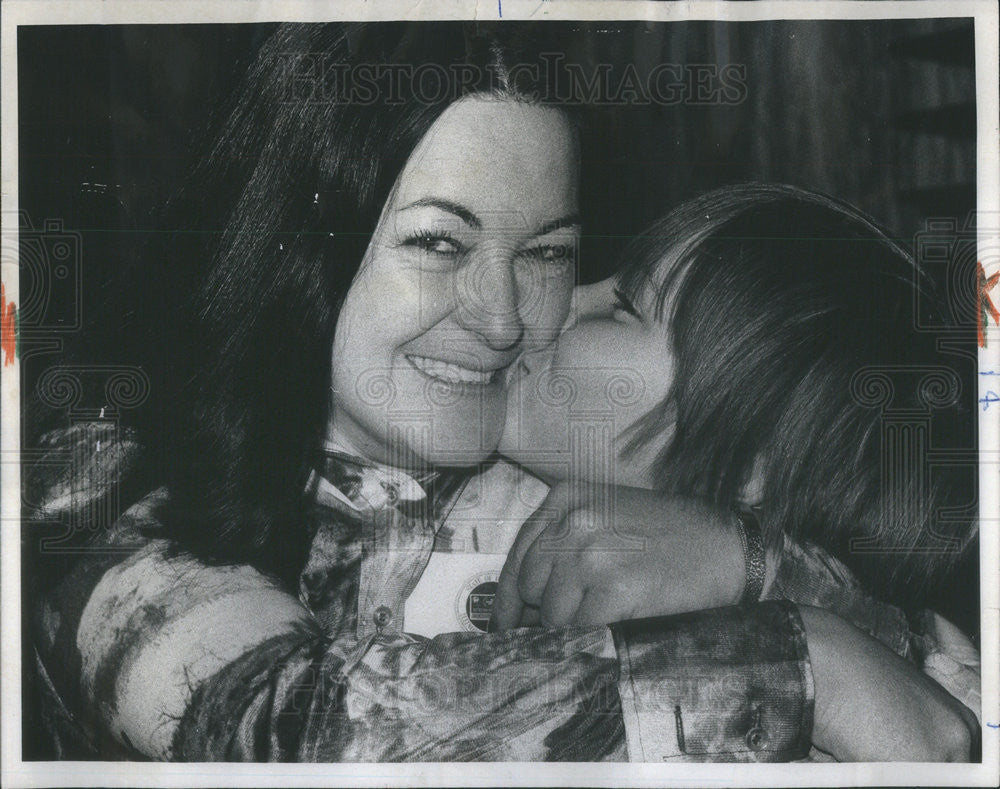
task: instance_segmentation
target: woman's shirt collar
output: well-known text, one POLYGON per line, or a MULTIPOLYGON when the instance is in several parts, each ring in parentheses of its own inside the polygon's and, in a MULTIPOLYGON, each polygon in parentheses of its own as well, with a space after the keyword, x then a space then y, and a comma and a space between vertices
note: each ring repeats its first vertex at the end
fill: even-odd
POLYGON ((318 502, 345 505, 358 512, 377 512, 391 506, 400 509, 407 509, 427 500, 429 488, 440 475, 431 470, 413 475, 400 469, 372 462, 326 445, 318 458, 315 469, 316 496, 318 502))

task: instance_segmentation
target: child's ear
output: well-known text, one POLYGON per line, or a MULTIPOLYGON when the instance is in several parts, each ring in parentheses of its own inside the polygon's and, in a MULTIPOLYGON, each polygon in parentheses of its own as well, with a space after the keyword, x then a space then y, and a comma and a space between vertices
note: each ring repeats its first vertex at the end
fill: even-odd
POLYGON ((759 507, 763 502, 764 485, 767 462, 766 457, 761 453, 757 453, 748 479, 744 484, 739 495, 738 504, 749 507, 759 507))

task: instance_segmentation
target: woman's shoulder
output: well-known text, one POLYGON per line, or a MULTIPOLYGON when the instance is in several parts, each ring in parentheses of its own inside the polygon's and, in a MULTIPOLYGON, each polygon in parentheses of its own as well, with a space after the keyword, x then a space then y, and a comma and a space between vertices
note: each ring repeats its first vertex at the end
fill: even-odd
POLYGON ((73 512, 79 512, 108 495, 137 465, 141 456, 141 446, 135 431, 112 420, 88 420, 48 431, 41 436, 23 464, 25 476, 24 487, 26 500, 32 504, 30 518, 35 519, 50 519, 73 512))
POLYGON ((146 518, 145 508, 156 504, 156 491, 126 513, 102 552, 83 557, 74 570, 44 599, 39 656, 63 702, 80 721, 90 721, 83 731, 84 739, 100 743, 106 734, 131 753, 154 758, 170 758, 174 733, 196 690, 228 665, 276 640, 292 645, 321 635, 299 599, 248 565, 210 565, 181 550, 168 539, 138 539, 129 522, 146 518))
MULTIPOLYGON (((46 572, 50 582, 40 585, 33 604, 33 642, 52 697, 79 724, 78 739, 99 744, 107 733, 129 753, 158 758, 169 757, 173 732, 196 688, 229 663, 275 638, 291 643, 317 636, 316 626, 299 600, 274 580, 246 564, 207 564, 165 536, 160 513, 170 494, 165 486, 150 488, 114 518, 106 500, 130 470, 140 449, 134 434, 111 425, 86 424, 47 434, 33 469, 37 495, 33 527, 54 523, 63 530, 86 510, 103 510, 106 523, 75 541, 63 541, 58 572, 46 572), (233 616, 234 612, 252 612, 253 616, 233 616)), ((55 555, 41 551, 36 565, 55 555)))

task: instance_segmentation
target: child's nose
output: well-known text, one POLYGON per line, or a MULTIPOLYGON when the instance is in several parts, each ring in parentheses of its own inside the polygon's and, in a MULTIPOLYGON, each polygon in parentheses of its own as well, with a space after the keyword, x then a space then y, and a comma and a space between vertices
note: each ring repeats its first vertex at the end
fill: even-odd
POLYGON ((563 331, 573 327, 578 321, 611 316, 614 310, 615 300, 614 290, 616 282, 612 277, 594 284, 577 286, 574 290, 570 313, 564 326, 563 331))

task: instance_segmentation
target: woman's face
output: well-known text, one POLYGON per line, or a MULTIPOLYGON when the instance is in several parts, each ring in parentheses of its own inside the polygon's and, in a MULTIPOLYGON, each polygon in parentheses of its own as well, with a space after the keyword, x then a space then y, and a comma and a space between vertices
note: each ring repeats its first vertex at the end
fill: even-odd
POLYGON ((498 450, 551 483, 564 479, 654 488, 649 465, 671 436, 671 415, 665 414, 655 436, 639 436, 647 440, 636 452, 621 454, 622 447, 631 436, 628 429, 667 398, 673 380, 674 362, 668 326, 655 320, 652 288, 646 288, 633 304, 618 293, 614 278, 593 285, 576 288, 571 318, 557 342, 538 352, 525 355, 509 386, 507 423, 498 450))
POLYGON ((473 464, 495 451, 504 422, 508 369, 523 352, 552 342, 568 313, 579 232, 577 213, 578 169, 575 135, 566 117, 557 110, 500 99, 472 97, 454 103, 438 118, 408 160, 385 207, 361 267, 339 314, 333 350, 333 405, 329 436, 340 447, 376 461, 402 467, 473 464))

